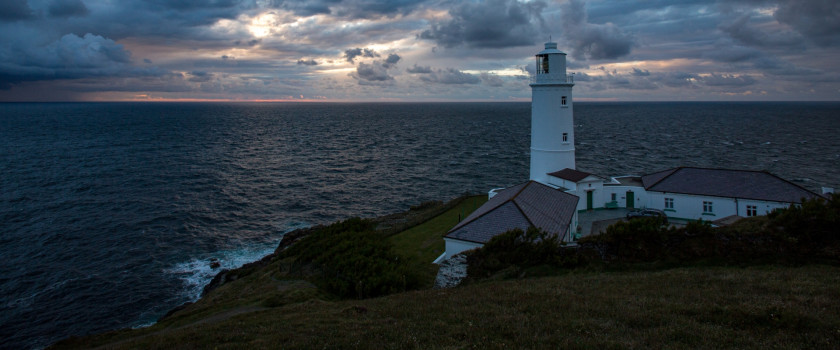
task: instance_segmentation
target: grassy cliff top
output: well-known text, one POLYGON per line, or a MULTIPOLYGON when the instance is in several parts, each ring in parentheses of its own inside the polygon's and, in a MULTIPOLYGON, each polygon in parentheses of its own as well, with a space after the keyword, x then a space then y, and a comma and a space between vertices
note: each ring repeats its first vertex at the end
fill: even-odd
MULTIPOLYGON (((581 243, 590 247, 568 250, 544 247, 546 240, 531 242, 507 233, 470 256, 482 277, 470 277, 469 284, 446 290, 429 289, 437 267, 429 262, 443 251, 443 234, 487 199, 479 197, 464 198, 448 203, 425 203, 409 211, 370 221, 356 219, 300 233, 298 242, 257 263, 226 273, 223 283, 194 304, 185 307, 150 327, 68 339, 53 345, 56 349, 85 348, 454 348, 566 348, 840 348, 840 241, 836 233, 840 203, 838 195, 829 204, 811 203, 765 218, 757 218, 721 231, 699 224, 684 230, 665 229, 653 221, 625 223, 612 228, 602 237, 581 243), (349 288, 370 291, 352 284, 336 289, 333 283, 354 271, 340 266, 345 261, 396 276, 382 285, 401 292, 374 298, 354 299, 353 293, 336 294, 349 288), (320 255, 311 253, 372 238, 380 238, 375 245, 382 251, 350 254, 356 248, 340 249, 320 255), (413 285, 393 272, 410 271, 413 285), (534 259, 535 253, 546 255, 546 260, 534 259), (563 268, 572 260, 575 268, 563 268)), ((381 283, 379 274, 362 273, 353 278, 381 283)))
POLYGON ((585 272, 543 278, 497 281, 444 290, 422 290, 363 300, 328 301, 311 299, 276 307, 236 305, 219 312, 183 322, 164 322, 145 329, 120 331, 62 342, 57 348, 181 348, 491 348, 515 347, 536 348, 578 347, 593 348, 699 348, 838 348, 840 341, 840 267, 812 265, 799 267, 760 266, 743 268, 733 267, 679 268, 661 271, 585 272))

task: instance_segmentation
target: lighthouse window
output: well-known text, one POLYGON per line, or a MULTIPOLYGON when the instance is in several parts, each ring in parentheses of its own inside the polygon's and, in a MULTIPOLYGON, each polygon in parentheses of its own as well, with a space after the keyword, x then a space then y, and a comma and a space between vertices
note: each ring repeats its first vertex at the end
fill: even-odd
POLYGON ((563 133, 562 136, 562 141, 564 142, 568 142, 568 133, 563 133))
POLYGON ((565 106, 566 104, 567 106, 567 98, 566 96, 562 96, 561 99, 561 105, 565 106))
POLYGON ((545 74, 549 73, 549 63, 548 56, 546 55, 538 55, 537 58, 537 64, 538 74, 545 74))

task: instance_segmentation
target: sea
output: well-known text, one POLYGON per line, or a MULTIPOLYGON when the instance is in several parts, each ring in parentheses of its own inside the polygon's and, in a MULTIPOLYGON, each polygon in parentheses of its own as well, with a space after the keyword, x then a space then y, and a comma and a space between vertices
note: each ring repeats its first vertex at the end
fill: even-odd
MULTIPOLYGON (((529 180, 530 103, 4 103, 0 109, 0 349, 38 349, 61 339, 117 329, 149 326, 173 307, 198 298, 203 287, 218 272, 209 265, 216 258, 224 268, 233 268, 271 253, 287 231, 357 216, 372 217, 407 210, 409 206, 431 200, 448 200, 465 193, 482 194, 493 188, 510 186, 529 180)), ((840 102, 578 103, 574 107, 577 168, 603 176, 641 175, 679 166, 766 170, 816 193, 823 187, 840 188, 840 102)))

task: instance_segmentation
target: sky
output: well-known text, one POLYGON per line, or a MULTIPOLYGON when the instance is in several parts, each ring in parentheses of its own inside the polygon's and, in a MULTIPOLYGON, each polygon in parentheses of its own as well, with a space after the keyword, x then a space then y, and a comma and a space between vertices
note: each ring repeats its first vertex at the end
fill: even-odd
POLYGON ((419 0, 1 0, 0 5, 0 101, 530 101, 529 75, 534 72, 535 56, 549 40, 568 55, 568 73, 575 75, 575 101, 840 101, 840 0, 736 0, 714 1, 684 0, 562 0, 497 0, 475 1, 419 0))

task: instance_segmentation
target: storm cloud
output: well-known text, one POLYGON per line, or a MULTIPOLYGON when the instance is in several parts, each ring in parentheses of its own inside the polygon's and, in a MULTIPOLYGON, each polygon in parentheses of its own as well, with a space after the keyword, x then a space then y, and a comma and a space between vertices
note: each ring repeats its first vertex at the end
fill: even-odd
POLYGON ((588 23, 587 14, 582 0, 571 0, 561 8, 561 20, 563 31, 563 35, 571 45, 573 56, 577 59, 614 59, 629 54, 634 44, 633 38, 611 23, 599 24, 588 23))
POLYGON ((452 68, 433 70, 430 74, 420 76, 420 80, 427 82, 441 84, 454 84, 458 85, 471 84, 478 84, 481 80, 476 76, 472 74, 462 72, 462 71, 452 68))
POLYGON ((32 10, 28 5, 26 1, 7 0, 0 2, 0 21, 14 21, 18 20, 27 19, 32 16, 32 10))
POLYGON ((434 100, 490 99, 500 95, 513 100, 529 100, 528 75, 534 74, 534 56, 551 37, 561 51, 569 52, 567 70, 576 76, 576 98, 613 100, 762 99, 837 100, 840 95, 840 74, 836 62, 840 54, 840 2, 832 0, 690 0, 686 1, 530 0, 477 0, 465 1, 409 0, 386 1, 370 0, 13 0, 0 3, 0 101, 35 99, 132 99, 136 96, 154 96, 161 99, 247 99, 434 100))
POLYGON ((65 35, 56 41, 44 46, 34 48, 4 47, 0 48, 0 57, 9 57, 13 59, 6 59, 0 67, 0 87, 8 89, 13 84, 22 82, 52 79, 68 79, 95 76, 126 76, 152 74, 158 74, 154 71, 137 69, 131 66, 130 52, 126 51, 122 45, 116 43, 112 40, 88 33, 81 37, 71 34, 65 35))
POLYGON ((344 52, 344 57, 348 62, 353 63, 356 57, 366 57, 370 58, 379 57, 379 54, 374 51, 374 50, 366 48, 362 49, 363 48, 357 48, 353 49, 349 49, 344 52))
POLYGON ((547 5, 543 1, 523 2, 512 0, 489 0, 485 2, 473 3, 469 2, 461 4, 449 11, 451 19, 432 23, 430 28, 420 33, 419 38, 435 41, 439 45, 449 48, 464 45, 475 47, 500 48, 533 45, 539 32, 538 28, 544 21, 540 14, 547 5))

